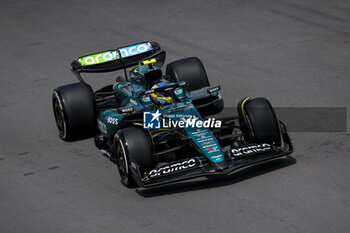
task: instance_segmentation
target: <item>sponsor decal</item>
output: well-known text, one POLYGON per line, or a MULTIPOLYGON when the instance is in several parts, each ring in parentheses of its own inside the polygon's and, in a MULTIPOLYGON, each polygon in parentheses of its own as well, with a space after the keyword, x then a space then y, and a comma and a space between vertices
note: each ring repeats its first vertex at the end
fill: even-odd
POLYGON ((143 53, 144 53, 151 50, 152 49, 150 43, 148 42, 144 43, 143 43, 130 46, 121 48, 119 48, 119 50, 123 59, 124 58, 131 56, 137 55, 143 53))
POLYGON ((215 86, 217 87, 214 87, 207 89, 208 93, 210 94, 214 92, 217 92, 221 90, 220 86, 215 86))
POLYGON ((263 144, 249 145, 244 146, 231 149, 231 153, 234 157, 238 157, 246 155, 251 155, 256 154, 267 151, 272 150, 270 144, 264 143, 263 144))
POLYGON ((182 117, 178 114, 175 116, 181 119, 176 121, 171 119, 170 120, 169 115, 165 118, 160 118, 161 114, 158 109, 157 112, 144 112, 144 117, 143 121, 144 123, 143 125, 145 129, 158 129, 162 127, 163 128, 190 128, 188 127, 197 128, 220 128, 222 122, 219 120, 214 119, 216 118, 209 118, 205 120, 204 121, 193 115, 192 116, 186 115, 182 117))
POLYGON ((203 129, 196 129, 192 132, 190 134, 193 138, 193 139, 201 150, 207 155, 210 160, 216 162, 223 161, 224 157, 222 153, 221 148, 217 141, 215 137, 209 130, 205 129, 201 128, 203 129))
POLYGON ((101 123, 100 119, 98 119, 98 126, 99 130, 105 134, 107 134, 107 129, 106 125, 102 122, 101 123))
POLYGON ((109 117, 107 119, 107 123, 111 124, 118 125, 119 123, 117 118, 109 117))
POLYGON ((105 51, 105 52, 94 54, 87 56, 79 58, 79 61, 83 66, 94 65, 111 61, 118 59, 119 59, 119 55, 118 55, 117 51, 105 51))
POLYGON ((197 165, 196 160, 192 158, 192 159, 187 160, 173 164, 156 169, 150 171, 148 174, 149 177, 152 178, 163 175, 170 174, 174 172, 181 171, 191 168, 195 167, 197 165))
MULTIPOLYGON (((107 51, 90 55, 83 57, 79 58, 78 60, 83 66, 94 65, 103 63, 108 62, 119 59, 119 53, 115 50, 109 50, 111 51, 107 51)), ((152 49, 150 43, 146 42, 148 43, 143 43, 125 47, 121 48, 119 48, 119 52, 120 52, 122 58, 124 58, 144 53, 151 50, 152 49)))
MULTIPOLYGON (((214 143, 215 144, 211 144, 203 146, 203 148, 212 147, 218 145, 214 143)), ((204 137, 205 136, 201 137, 204 138, 204 137)))
POLYGON ((218 146, 212 146, 214 147, 205 148, 206 152, 207 150, 209 154, 210 153, 218 151, 218 146))
POLYGON ((130 103, 134 104, 135 105, 139 104, 133 99, 130 99, 130 103))
POLYGON ((120 107, 119 112, 124 113, 129 113, 134 111, 134 108, 132 107, 123 107, 125 108, 121 108, 120 107))

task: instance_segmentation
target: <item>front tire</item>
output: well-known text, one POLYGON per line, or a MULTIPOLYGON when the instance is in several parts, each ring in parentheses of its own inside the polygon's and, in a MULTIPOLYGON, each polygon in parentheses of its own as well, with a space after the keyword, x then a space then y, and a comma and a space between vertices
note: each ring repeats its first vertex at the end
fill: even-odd
POLYGON ((94 105, 93 92, 91 87, 86 84, 80 83, 75 83, 56 88, 53 93, 52 100, 54 114, 57 127, 59 131, 59 136, 64 140, 69 141, 86 138, 93 136, 96 132, 96 117, 94 105))
POLYGON ((135 187, 137 182, 136 183, 137 176, 135 177, 133 176, 132 169, 135 170, 138 166, 141 174, 150 170, 154 168, 153 154, 152 145, 150 139, 148 135, 143 129, 134 127, 127 128, 121 129, 116 133, 114 140, 114 153, 112 159, 116 162, 121 179, 122 184, 128 187, 135 187))
POLYGON ((281 146, 282 142, 282 138, 278 121, 275 113, 270 103, 267 99, 263 98, 259 98, 251 99, 248 97, 240 102, 238 106, 238 110, 240 117, 241 127, 245 138, 248 143, 268 143, 275 146, 281 146))

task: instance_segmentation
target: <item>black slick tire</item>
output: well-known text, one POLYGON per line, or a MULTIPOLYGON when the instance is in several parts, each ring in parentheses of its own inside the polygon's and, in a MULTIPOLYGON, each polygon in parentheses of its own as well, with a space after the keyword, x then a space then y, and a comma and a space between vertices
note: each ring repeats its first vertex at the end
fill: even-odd
POLYGON ((53 93, 52 98, 53 109, 56 122, 59 132, 59 136, 64 140, 69 141, 81 139, 86 138, 93 136, 96 132, 96 116, 94 104, 93 93, 92 89, 89 85, 81 83, 73 83, 75 84, 70 84, 56 88, 53 93))
POLYGON ((187 82, 187 90, 191 91, 200 89, 207 86, 210 86, 208 78, 204 67, 200 59, 196 57, 190 57, 182 59, 169 63, 166 68, 166 74, 168 75, 171 82, 176 82, 183 81, 187 82))
POLYGON ((242 124, 246 124, 242 128, 248 131, 245 135, 248 137, 248 142, 259 143, 269 143, 270 145, 281 146, 282 142, 281 132, 280 131, 279 122, 273 109, 270 103, 267 99, 263 98, 257 98, 249 100, 248 98, 244 101, 238 105, 238 111, 244 111, 240 112, 241 120, 242 124))
POLYGON ((134 127, 127 127, 119 130, 116 134, 114 140, 114 156, 113 160, 116 162, 121 179, 121 183, 128 187, 135 187, 137 182, 136 183, 137 175, 133 177, 132 168, 135 172, 138 166, 141 174, 154 168, 153 154, 152 145, 150 139, 148 135, 143 129, 134 127))

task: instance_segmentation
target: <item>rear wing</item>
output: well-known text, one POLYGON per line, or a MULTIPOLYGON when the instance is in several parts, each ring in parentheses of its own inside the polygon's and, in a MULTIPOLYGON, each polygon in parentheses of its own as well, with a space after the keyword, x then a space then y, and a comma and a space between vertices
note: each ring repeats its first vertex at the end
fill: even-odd
POLYGON ((128 68, 136 65, 141 61, 150 59, 160 54, 164 54, 165 56, 165 51, 162 51, 158 43, 154 42, 145 41, 145 42, 138 43, 122 47, 112 50, 108 50, 100 52, 79 57, 79 58, 74 60, 71 64, 72 71, 73 71, 79 80, 79 81, 84 82, 79 73, 91 73, 108 72, 115 71, 128 68))

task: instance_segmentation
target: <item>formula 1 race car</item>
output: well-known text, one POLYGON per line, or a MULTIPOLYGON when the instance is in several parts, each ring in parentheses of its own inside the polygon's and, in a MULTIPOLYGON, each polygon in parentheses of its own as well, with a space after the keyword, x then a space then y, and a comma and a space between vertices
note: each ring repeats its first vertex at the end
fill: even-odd
POLYGON ((80 57, 71 63, 72 70, 80 82, 58 87, 53 91, 53 110, 60 137, 64 140, 71 141, 94 136, 96 146, 116 164, 123 184, 129 187, 148 187, 203 176, 227 174, 243 167, 288 155, 293 152, 293 147, 284 124, 278 120, 270 103, 264 98, 256 98, 244 97, 237 105, 238 115, 219 119, 209 117, 221 112, 225 106, 220 91, 220 86, 211 87, 202 62, 197 57, 190 57, 171 62, 166 67, 165 76, 160 69, 165 61, 165 53, 156 42, 143 42, 80 57), (124 69, 124 77, 118 76, 115 83, 95 91, 83 80, 81 73, 111 72, 124 69))

